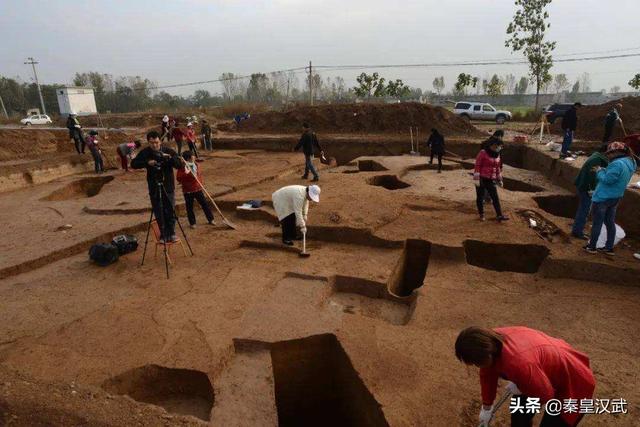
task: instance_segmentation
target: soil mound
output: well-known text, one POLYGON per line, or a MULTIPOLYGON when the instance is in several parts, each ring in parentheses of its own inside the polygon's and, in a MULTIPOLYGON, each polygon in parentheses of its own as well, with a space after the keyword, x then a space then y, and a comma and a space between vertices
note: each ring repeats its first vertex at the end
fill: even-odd
MULTIPOLYGON (((590 140, 601 142, 604 134, 604 128, 605 116, 615 104, 622 103, 623 107, 620 112, 627 134, 640 133, 640 97, 629 97, 618 100, 614 100, 604 104, 584 106, 578 110, 578 126, 576 136, 581 139, 590 140)), ((620 140, 624 137, 623 129, 617 124, 614 129, 613 139, 620 140)), ((561 120, 558 120, 552 127, 554 133, 561 133, 561 120)))
MULTIPOLYGON (((74 153, 74 148, 73 142, 69 137, 68 130, 23 129, 0 129, 0 161, 7 161, 23 159, 35 159, 43 156, 64 153, 74 153)), ((99 136, 100 145, 104 148, 113 148, 111 151, 115 150, 115 145, 132 140, 132 136, 120 131, 110 131, 104 132, 100 131, 99 136)))
POLYGON ((364 103, 360 104, 346 104, 299 107, 285 112, 272 111, 253 114, 249 120, 240 123, 239 130, 243 132, 276 133, 299 133, 303 122, 309 122, 315 131, 331 133, 408 133, 410 126, 419 127, 421 138, 426 136, 432 128, 436 128, 445 135, 480 135, 479 131, 475 127, 444 108, 419 103, 377 104, 364 103))

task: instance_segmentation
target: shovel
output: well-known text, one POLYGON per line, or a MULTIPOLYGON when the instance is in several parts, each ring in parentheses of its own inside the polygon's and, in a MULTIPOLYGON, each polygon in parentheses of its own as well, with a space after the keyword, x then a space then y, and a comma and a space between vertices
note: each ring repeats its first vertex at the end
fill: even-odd
POLYGON ((211 201, 214 207, 220 216, 221 216, 223 223, 233 230, 237 230, 237 226, 226 219, 218 207, 213 198, 206 189, 196 176, 192 174, 197 183, 201 186, 204 192, 211 201))
MULTIPOLYGON (((504 402, 508 400, 512 395, 509 391, 506 391, 500 399, 494 406, 493 410, 492 411, 492 420, 495 415, 504 402)), ((479 427, 482 427, 482 424, 480 424, 479 427)))
POLYGON ((299 254, 299 257, 306 258, 310 257, 311 254, 306 251, 306 233, 303 233, 303 245, 302 250, 299 254))
POLYGON ((620 124, 623 131, 625 137, 627 136, 627 132, 626 131, 623 123, 621 119, 620 122, 620 124))

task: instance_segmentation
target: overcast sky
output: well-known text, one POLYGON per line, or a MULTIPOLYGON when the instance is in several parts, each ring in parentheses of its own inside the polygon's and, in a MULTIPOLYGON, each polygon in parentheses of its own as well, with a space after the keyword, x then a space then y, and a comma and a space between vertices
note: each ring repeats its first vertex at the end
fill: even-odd
MULTIPOLYGON (((75 72, 93 70, 116 75, 139 75, 150 78, 161 85, 214 79, 227 70, 241 75, 305 66, 311 59, 315 65, 371 64, 398 64, 521 58, 504 47, 505 30, 515 10, 512 0, 338 0, 51 0, 0 0, 0 75, 31 79, 31 68, 23 63, 28 55, 37 58, 40 81, 47 83, 70 83, 75 72)), ((618 53, 640 53, 640 0, 555 0, 549 8, 551 27, 548 38, 557 42, 556 55, 626 49, 618 53)), ((640 57, 595 62, 557 63, 551 73, 566 73, 572 82, 582 72, 590 72, 593 90, 609 89, 616 84, 628 91, 627 81, 640 70, 640 57)), ((525 65, 379 70, 384 77, 404 79, 409 85, 431 90, 434 77, 443 75, 448 91, 460 71, 483 77, 494 73, 524 75, 528 71, 525 65)), ((174 91, 185 94, 201 87, 217 94, 222 90, 218 83, 174 91)), ((323 72, 323 76, 341 75, 351 84, 360 70, 335 73, 323 72)))

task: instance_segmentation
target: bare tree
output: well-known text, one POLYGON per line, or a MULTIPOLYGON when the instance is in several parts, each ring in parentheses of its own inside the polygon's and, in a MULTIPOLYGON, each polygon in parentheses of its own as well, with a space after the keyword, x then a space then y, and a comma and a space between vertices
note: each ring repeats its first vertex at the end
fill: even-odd
POLYGON ((580 75, 579 79, 580 83, 580 88, 582 92, 589 92, 591 89, 591 83, 590 74, 586 72, 585 72, 580 75))
POLYGON ((615 94, 620 93, 621 87, 617 85, 615 85, 610 90, 610 92, 611 94, 615 94))
POLYGON ((434 88, 438 94, 440 96, 445 86, 444 79, 443 75, 435 78, 432 83, 434 88))
POLYGON ((504 77, 504 90, 506 94, 513 94, 516 84, 516 76, 510 73, 504 77))
POLYGON ((561 93, 569 89, 570 85, 569 81, 566 75, 567 74, 561 73, 563 74, 559 74, 555 75, 554 82, 554 89, 557 94, 561 93))

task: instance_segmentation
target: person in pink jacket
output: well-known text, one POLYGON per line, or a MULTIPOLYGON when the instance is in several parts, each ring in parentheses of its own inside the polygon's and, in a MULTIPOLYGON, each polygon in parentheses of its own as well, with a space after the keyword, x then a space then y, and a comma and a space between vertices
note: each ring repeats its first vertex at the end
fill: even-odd
POLYGON ((503 215, 497 190, 497 185, 503 186, 502 175, 502 163, 500 153, 503 143, 498 137, 492 137, 483 144, 483 148, 476 157, 475 166, 473 177, 476 188, 476 202, 479 215, 481 220, 485 221, 484 208, 484 196, 488 193, 492 201, 497 217, 498 221, 507 221, 509 218, 503 215))

